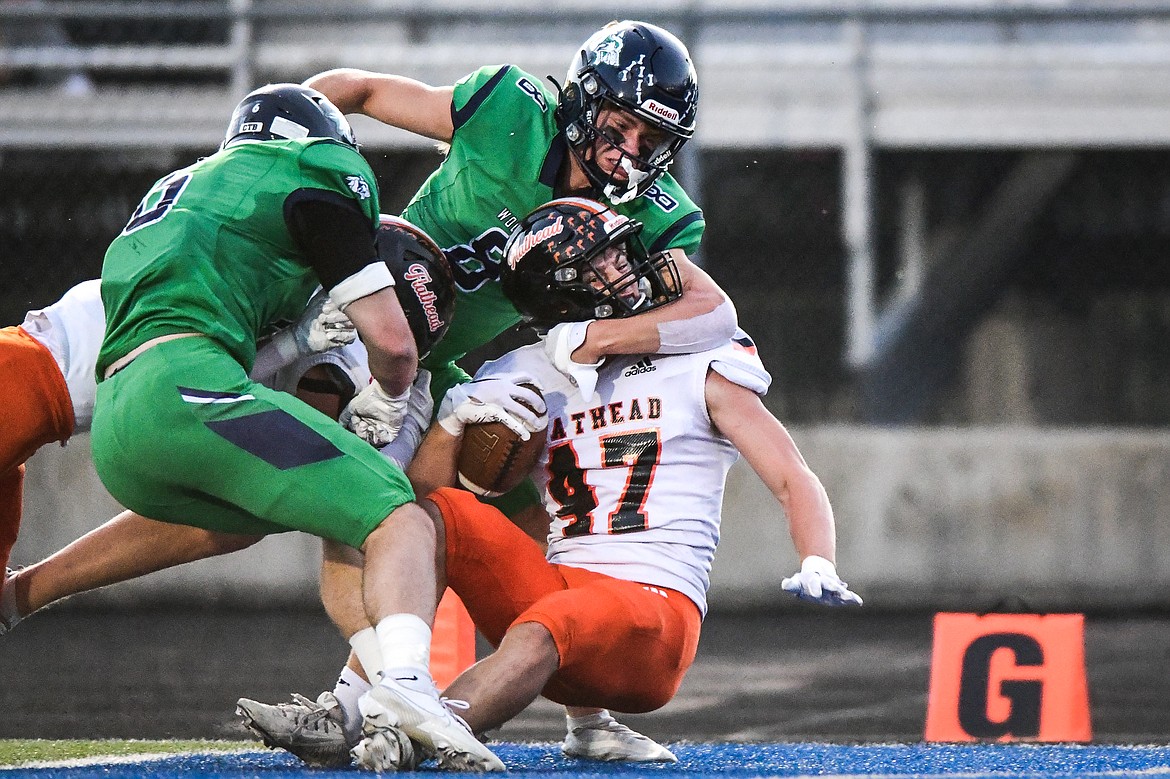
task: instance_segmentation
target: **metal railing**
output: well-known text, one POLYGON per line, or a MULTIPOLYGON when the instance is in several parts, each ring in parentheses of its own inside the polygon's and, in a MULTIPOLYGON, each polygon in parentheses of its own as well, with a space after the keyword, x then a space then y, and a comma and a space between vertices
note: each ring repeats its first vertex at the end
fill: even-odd
MULTIPOLYGON (((513 61, 537 74, 560 73, 582 34, 613 18, 646 18, 671 28, 690 44, 703 84, 701 129, 682 166, 689 191, 699 196, 699 151, 719 147, 830 147, 842 151, 842 237, 848 253, 847 360, 856 368, 873 355, 876 311, 872 176, 875 148, 1170 146, 1170 1, 1100 0, 1072 4, 911 2, 743 2, 733 7, 721 2, 594 3, 587 9, 565 2, 476 1, 303 3, 290 0, 206 0, 135 2, 0 2, 0 72, 18 76, 7 88, 0 81, 0 146, 211 146, 237 98, 265 80, 298 80, 322 69, 345 65, 402 73, 444 84, 489 61, 513 61), (108 38, 73 44, 61 37, 24 42, 1 31, 39 24, 77 30, 88 24, 110 25, 108 38), (146 24, 199 27, 200 40, 126 39, 118 30, 146 24), (84 80, 74 94, 60 99, 58 86, 71 74, 84 80)), ((367 147, 422 144, 421 139, 361 119, 354 124, 367 147)))
MULTIPOLYGON (((0 35, 0 70, 52 75, 81 70, 113 74, 162 74, 193 71, 222 81, 237 95, 255 83, 266 28, 293 23, 327 26, 343 23, 400 25, 424 46, 443 48, 444 29, 456 24, 471 30, 491 26, 506 49, 520 30, 539 32, 551 26, 589 29, 616 17, 645 16, 675 29, 699 51, 712 31, 790 26, 809 29, 838 25, 849 39, 860 38, 863 47, 873 42, 875 29, 915 28, 997 25, 1004 40, 1020 40, 1014 29, 1025 26, 1135 23, 1170 19, 1170 3, 1149 1, 1086 2, 1073 5, 968 3, 838 2, 815 6, 800 3, 748 3, 733 8, 716 2, 654 3, 641 8, 625 3, 595 3, 587 9, 568 4, 447 2, 429 4, 366 2, 310 4, 288 0, 191 0, 187 2, 117 2, 14 0, 0 3, 0 28, 17 28, 17 35, 0 35), (20 41, 19 29, 37 25, 138 24, 150 22, 176 24, 208 23, 220 29, 219 40, 169 43, 135 42, 76 44, 63 40, 53 43, 20 41)), ((951 46, 962 41, 952 33, 944 43, 951 46)), ((924 51, 924 62, 933 56, 924 51)))

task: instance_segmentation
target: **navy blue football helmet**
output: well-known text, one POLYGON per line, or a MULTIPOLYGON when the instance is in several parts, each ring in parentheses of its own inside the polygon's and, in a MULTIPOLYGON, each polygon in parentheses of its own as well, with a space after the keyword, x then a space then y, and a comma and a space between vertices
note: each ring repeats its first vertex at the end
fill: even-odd
POLYGON ((349 123, 344 114, 319 91, 297 84, 268 84, 251 92, 235 108, 226 133, 223 147, 240 140, 260 140, 291 139, 308 137, 333 139, 356 149, 358 145, 349 123))
POLYGON ((655 25, 636 21, 612 22, 589 38, 571 61, 555 114, 560 129, 564 132, 572 152, 584 168, 591 182, 615 205, 643 194, 667 169, 681 147, 694 134, 698 101, 697 75, 685 45, 671 33, 655 25), (636 156, 624 153, 618 165, 627 171, 628 181, 619 181, 600 169, 593 157, 593 142, 599 138, 617 146, 596 123, 602 108, 607 104, 629 113, 665 133, 665 140, 656 147, 636 156))

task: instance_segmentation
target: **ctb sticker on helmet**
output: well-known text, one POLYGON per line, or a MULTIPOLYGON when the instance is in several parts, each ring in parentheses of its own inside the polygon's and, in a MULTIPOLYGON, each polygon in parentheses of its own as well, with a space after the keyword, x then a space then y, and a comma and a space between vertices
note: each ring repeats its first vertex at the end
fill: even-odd
POLYGON ((299 84, 282 83, 267 85, 252 91, 240 101, 233 112, 222 146, 226 147, 238 141, 266 141, 280 139, 324 138, 332 139, 356 149, 357 145, 351 129, 343 114, 320 92, 299 84))

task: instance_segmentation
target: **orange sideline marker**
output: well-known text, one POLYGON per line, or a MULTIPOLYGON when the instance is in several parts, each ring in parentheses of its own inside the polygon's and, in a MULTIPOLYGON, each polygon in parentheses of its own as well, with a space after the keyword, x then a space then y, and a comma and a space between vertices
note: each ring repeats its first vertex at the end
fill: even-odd
POLYGON ((1086 742, 1092 738, 1085 664, 1082 614, 1035 615, 1031 614, 975 614, 943 613, 935 614, 932 662, 925 734, 926 741, 1063 741, 1086 742))
POLYGON ((436 614, 432 635, 430 666, 432 676, 439 689, 443 689, 476 661, 476 629, 466 609, 456 594, 448 588, 442 597, 436 614))

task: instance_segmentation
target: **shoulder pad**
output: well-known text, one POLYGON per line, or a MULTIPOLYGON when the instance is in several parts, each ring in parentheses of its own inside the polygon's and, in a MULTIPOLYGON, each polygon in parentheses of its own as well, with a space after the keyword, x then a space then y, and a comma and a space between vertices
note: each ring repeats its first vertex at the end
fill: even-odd
POLYGON ((725 345, 712 351, 710 366, 723 377, 760 395, 766 394, 772 379, 759 357, 754 341, 744 330, 738 328, 730 341, 725 345))

